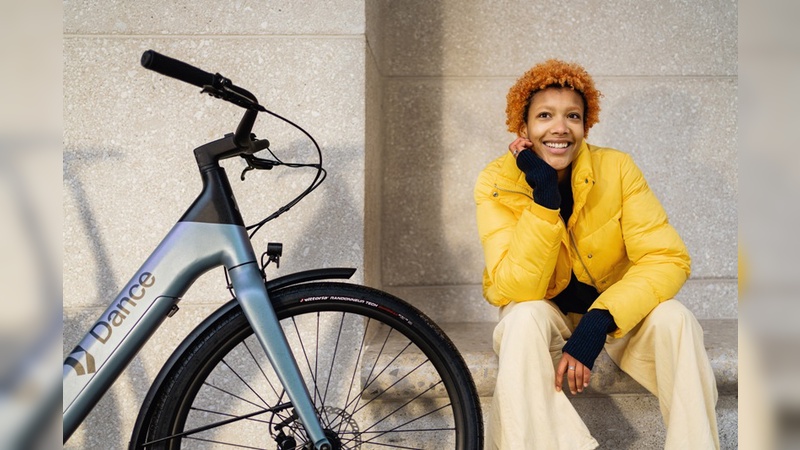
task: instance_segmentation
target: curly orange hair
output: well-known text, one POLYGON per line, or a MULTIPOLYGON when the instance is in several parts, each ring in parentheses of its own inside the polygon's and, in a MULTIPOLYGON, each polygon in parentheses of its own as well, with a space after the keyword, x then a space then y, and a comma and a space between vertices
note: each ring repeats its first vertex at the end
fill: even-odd
POLYGON ((554 59, 550 59, 533 67, 516 81, 507 94, 506 123, 510 132, 518 134, 527 119, 527 113, 532 96, 538 91, 550 87, 556 86, 567 87, 579 92, 584 102, 584 130, 586 137, 590 128, 599 121, 600 101, 601 93, 596 89, 592 78, 581 65, 569 63, 554 59))

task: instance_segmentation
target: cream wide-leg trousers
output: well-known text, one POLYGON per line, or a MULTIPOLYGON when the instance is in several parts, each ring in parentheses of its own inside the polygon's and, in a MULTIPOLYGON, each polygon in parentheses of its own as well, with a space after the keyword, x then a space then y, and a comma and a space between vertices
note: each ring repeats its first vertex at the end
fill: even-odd
MULTIPOLYGON (((555 390, 555 369, 561 357, 561 349, 574 328, 572 316, 567 317, 551 302, 543 300, 509 304, 500 310, 500 320, 493 333, 494 350, 499 355, 499 371, 487 426, 486 449, 515 450, 593 449, 599 446, 564 393, 555 390)), ((621 339, 607 338, 605 348, 612 360, 623 370, 657 397, 667 430, 665 449, 719 449, 719 444, 715 408, 717 397, 716 382, 704 346, 702 329, 690 311, 678 301, 670 300, 660 304, 635 328, 621 339)))

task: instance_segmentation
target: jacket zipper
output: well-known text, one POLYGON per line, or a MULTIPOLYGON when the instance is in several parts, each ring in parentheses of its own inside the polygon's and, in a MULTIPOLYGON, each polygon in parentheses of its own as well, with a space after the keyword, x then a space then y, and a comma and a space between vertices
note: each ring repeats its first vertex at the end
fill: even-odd
POLYGON ((595 279, 592 275, 585 263, 578 249, 574 235, 573 231, 569 230, 570 241, 577 255, 580 262, 591 281, 596 290, 600 291, 599 290, 597 283, 595 279))
POLYGON ((525 192, 511 190, 500 188, 495 182, 494 186, 497 190, 509 193, 512 193, 521 194, 533 200, 533 197, 525 192))

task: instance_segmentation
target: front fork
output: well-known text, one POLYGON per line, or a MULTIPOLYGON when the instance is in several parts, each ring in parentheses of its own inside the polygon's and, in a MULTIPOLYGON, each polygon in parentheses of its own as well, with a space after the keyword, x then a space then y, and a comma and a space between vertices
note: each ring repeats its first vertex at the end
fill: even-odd
POLYGON ((246 317, 265 352, 295 409, 298 416, 317 450, 331 450, 331 444, 326 437, 319 421, 311 398, 279 322, 269 299, 262 275, 255 262, 249 262, 228 270, 236 297, 246 317))

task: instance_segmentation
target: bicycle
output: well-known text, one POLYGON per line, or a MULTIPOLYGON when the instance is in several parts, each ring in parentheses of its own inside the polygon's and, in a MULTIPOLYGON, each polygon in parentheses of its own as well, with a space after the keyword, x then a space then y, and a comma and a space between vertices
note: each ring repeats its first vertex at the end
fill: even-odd
POLYGON ((316 188, 325 178, 320 149, 313 137, 299 126, 261 106, 255 96, 218 73, 213 74, 148 49, 142 56, 143 67, 199 87, 203 92, 246 109, 235 132, 196 148, 194 154, 204 184, 201 193, 63 363, 63 438, 65 442, 163 321, 177 311, 177 304, 194 280, 212 268, 224 267, 233 298, 200 323, 177 348, 156 377, 140 409, 130 441, 130 448, 201 448, 228 445, 256 448, 327 450, 367 448, 425 448, 433 439, 458 449, 482 449, 483 429, 480 406, 473 379, 460 353, 439 327, 416 308, 380 290, 334 280, 350 279, 356 269, 326 268, 304 271, 267 280, 266 269, 271 262, 280 263, 281 244, 270 244, 258 261, 250 239, 267 222, 279 216, 316 188), (268 170, 279 165, 316 168, 317 174, 310 186, 291 202, 255 225, 245 226, 221 160, 241 156, 250 170, 268 170), (298 128, 312 141, 319 155, 319 164, 286 164, 271 152, 267 139, 258 139, 252 132, 258 112, 265 112, 298 128), (254 156, 266 149, 274 159, 254 156))

